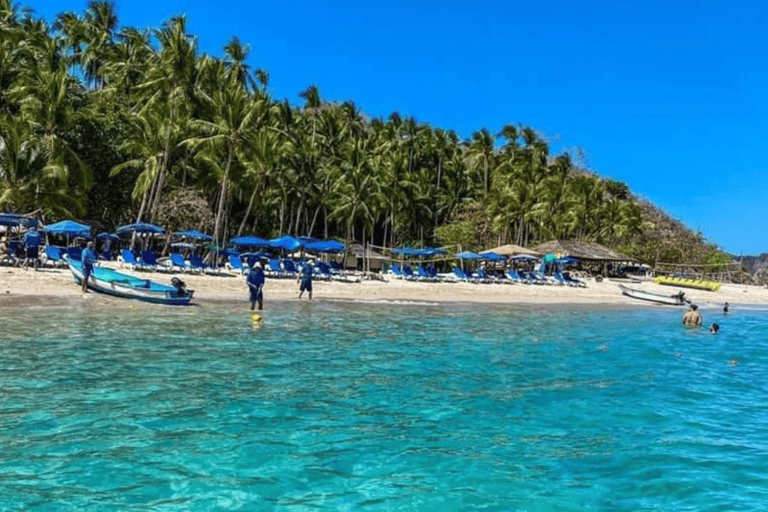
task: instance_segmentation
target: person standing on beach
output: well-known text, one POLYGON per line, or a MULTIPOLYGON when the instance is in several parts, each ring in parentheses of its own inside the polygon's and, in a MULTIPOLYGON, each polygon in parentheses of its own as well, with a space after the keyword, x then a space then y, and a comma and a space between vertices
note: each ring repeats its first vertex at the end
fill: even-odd
POLYGON ((33 227, 24 234, 23 240, 26 250, 24 267, 27 268, 31 260, 34 260, 34 267, 36 271, 38 267, 39 246, 41 242, 41 237, 37 230, 33 227))
POLYGON ((93 242, 88 242, 87 247, 83 252, 81 257, 83 277, 82 282, 82 289, 83 293, 87 293, 88 280, 93 271, 93 266, 98 257, 95 251, 93 242))
POLYGON ((263 287, 265 283, 265 275, 260 263, 256 262, 253 267, 248 273, 246 278, 246 282, 249 288, 250 294, 251 310, 254 311, 256 302, 258 302, 258 309, 263 310, 263 287))
POLYGON ((312 288, 313 258, 310 258, 302 267, 299 276, 298 281, 300 284, 299 289, 299 293, 298 298, 301 299, 304 291, 308 291, 308 296, 311 301, 312 297, 312 288))
POLYGON ((684 315, 682 321, 683 324, 688 327, 693 327, 698 326, 702 324, 702 317, 695 304, 691 304, 688 311, 684 315))

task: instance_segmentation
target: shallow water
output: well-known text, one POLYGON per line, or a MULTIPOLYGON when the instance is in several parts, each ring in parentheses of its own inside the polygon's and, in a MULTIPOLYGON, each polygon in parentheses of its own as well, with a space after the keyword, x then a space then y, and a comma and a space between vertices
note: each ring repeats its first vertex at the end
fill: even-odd
POLYGON ((233 307, 164 308, 128 307, 118 313, 81 306, 0 311, 0 510, 292 510, 761 510, 768 504, 768 357, 766 311, 741 309, 726 317, 705 309, 705 321, 722 324, 718 336, 679 326, 681 311, 673 309, 614 310, 540 307, 437 306, 294 302, 271 305, 262 328, 252 329, 249 312, 233 307))

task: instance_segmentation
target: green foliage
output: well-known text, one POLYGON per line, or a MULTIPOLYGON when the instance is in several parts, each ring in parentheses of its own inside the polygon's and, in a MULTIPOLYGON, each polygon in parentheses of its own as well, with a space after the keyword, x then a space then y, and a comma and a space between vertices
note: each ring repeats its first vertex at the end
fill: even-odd
POLYGON ((707 271, 714 272, 719 272, 725 270, 728 264, 732 261, 732 257, 721 251, 715 248, 708 250, 704 258, 704 263, 711 266, 707 271))
POLYGON ((435 229, 435 236, 440 246, 459 246, 464 250, 470 250, 476 248, 478 240, 475 235, 475 227, 471 221, 460 221, 440 226, 435 229))

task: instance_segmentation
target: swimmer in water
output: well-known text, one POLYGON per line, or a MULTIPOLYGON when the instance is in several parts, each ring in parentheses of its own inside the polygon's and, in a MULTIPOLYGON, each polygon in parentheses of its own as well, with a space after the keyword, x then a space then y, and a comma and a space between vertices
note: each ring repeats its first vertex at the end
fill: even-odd
POLYGON ((261 327, 264 321, 264 319, 262 315, 258 313, 256 313, 251 316, 251 324, 252 328, 257 328, 261 327))
POLYGON ((691 304, 688 311, 684 315, 682 319, 683 324, 688 327, 693 327, 698 326, 702 324, 702 318, 701 314, 698 310, 698 308, 695 304, 691 304))
POLYGON ((729 308, 729 303, 727 302, 725 302, 723 309, 723 313, 726 314, 728 314, 729 308))
POLYGON ((717 334, 719 331, 719 326, 717 323, 713 323, 710 328, 709 331, 711 334, 717 334))

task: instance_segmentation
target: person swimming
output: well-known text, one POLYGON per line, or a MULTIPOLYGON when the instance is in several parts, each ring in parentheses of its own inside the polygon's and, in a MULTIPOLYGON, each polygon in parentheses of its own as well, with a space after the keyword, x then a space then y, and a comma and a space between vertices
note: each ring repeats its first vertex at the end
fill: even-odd
POLYGON ((723 309, 723 313, 726 314, 728 314, 729 308, 729 303, 727 302, 725 302, 723 309))
POLYGON ((711 334, 717 334, 719 331, 719 326, 717 323, 713 323, 710 328, 709 331, 711 334))

